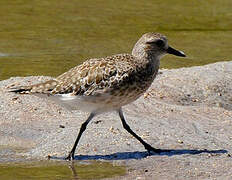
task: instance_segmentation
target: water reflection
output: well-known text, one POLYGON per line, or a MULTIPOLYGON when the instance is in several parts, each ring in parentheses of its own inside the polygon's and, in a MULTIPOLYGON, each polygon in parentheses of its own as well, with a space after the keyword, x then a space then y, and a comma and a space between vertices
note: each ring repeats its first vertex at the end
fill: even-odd
POLYGON ((72 172, 73 180, 79 180, 78 175, 75 168, 74 162, 72 162, 74 161, 70 162, 69 167, 70 168, 72 172))
POLYGON ((8 55, 10 54, 2 53, 0 52, 0 57, 10 56, 8 55))
POLYGON ((123 166, 115 166, 110 163, 106 162, 87 161, 77 162, 73 162, 41 161, 42 162, 20 163, 0 164, 0 179, 9 180, 15 179, 20 180, 42 180, 65 179, 69 180, 92 179, 96 179, 109 178, 117 176, 123 176, 126 172, 126 168, 123 166))

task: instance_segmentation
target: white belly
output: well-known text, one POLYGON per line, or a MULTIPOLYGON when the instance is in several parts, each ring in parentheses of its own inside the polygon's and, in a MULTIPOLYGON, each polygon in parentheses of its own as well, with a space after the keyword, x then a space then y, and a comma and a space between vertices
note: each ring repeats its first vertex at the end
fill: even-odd
POLYGON ((116 97, 112 95, 108 94, 105 94, 101 96, 76 96, 71 93, 69 94, 58 94, 54 95, 38 94, 33 94, 39 97, 48 99, 54 101, 69 110, 79 110, 87 112, 92 112, 101 113, 116 110, 125 105, 135 100, 135 98, 133 97, 126 97, 128 98, 122 97, 116 97))

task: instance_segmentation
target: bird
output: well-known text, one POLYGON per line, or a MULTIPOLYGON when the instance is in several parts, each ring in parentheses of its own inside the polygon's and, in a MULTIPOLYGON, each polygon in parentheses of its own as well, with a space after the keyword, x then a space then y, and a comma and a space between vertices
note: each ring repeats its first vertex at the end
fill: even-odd
POLYGON ((131 54, 126 53, 122 54, 118 54, 101 58, 95 58, 89 59, 57 77, 47 81, 27 86, 21 86, 12 88, 8 91, 16 93, 37 95, 37 96, 50 99, 62 105, 70 110, 80 110, 88 112, 89 114, 88 118, 82 124, 74 144, 66 159, 67 160, 75 160, 75 152, 80 139, 88 124, 95 116, 106 112, 115 111, 118 113, 124 129, 140 142, 148 152, 161 153, 167 150, 157 149, 146 142, 134 132, 126 122, 123 112, 122 107, 136 100, 145 93, 152 83, 158 72, 160 64, 160 60, 164 55, 169 54, 182 57, 186 57, 185 53, 175 49, 168 45, 168 41, 166 36, 159 33, 149 32, 144 34, 143 34, 135 44, 131 54))

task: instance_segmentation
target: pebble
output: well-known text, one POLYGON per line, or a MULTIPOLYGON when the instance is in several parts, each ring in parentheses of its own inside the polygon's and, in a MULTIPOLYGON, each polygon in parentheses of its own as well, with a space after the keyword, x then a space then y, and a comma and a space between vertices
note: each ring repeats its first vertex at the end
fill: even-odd
POLYGON ((63 125, 59 125, 60 128, 65 128, 65 126, 63 125))

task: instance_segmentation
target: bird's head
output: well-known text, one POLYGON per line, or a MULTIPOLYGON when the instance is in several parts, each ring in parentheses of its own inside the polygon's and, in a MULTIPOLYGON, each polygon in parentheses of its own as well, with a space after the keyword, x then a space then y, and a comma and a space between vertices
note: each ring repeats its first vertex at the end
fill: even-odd
POLYGON ((163 55, 167 54, 171 54, 182 57, 183 57, 187 56, 181 51, 176 50, 168 45, 168 42, 167 37, 159 33, 155 33, 151 32, 145 34, 138 40, 133 49, 132 54, 135 56, 140 57, 146 55, 144 54, 149 54, 153 56, 156 56, 160 59, 163 55))

